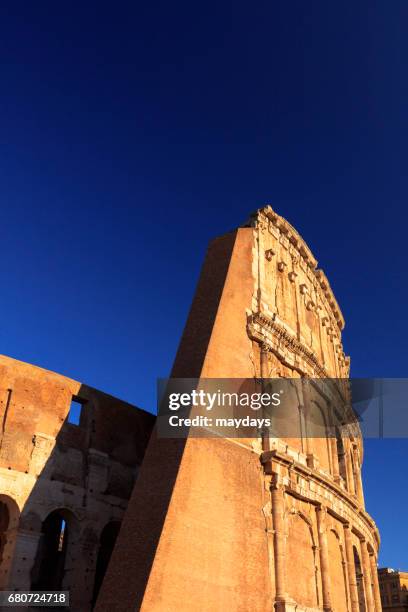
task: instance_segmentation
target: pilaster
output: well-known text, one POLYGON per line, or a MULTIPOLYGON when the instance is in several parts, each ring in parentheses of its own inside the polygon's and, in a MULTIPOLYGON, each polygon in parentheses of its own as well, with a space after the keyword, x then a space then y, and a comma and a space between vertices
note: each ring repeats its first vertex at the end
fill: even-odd
POLYGON ((319 544, 320 560, 322 583, 323 599, 323 610, 330 612, 332 609, 331 605, 330 582, 330 574, 326 525, 326 508, 323 506, 318 506, 316 510, 319 544))
POLYGON ((378 575, 377 564, 375 555, 372 551, 369 555, 370 559, 371 574, 371 578, 373 586, 373 592, 376 612, 381 612, 382 610, 381 598, 378 579, 378 575))
MULTIPOLYGON (((277 475, 274 475, 271 485, 272 519, 273 520, 274 538, 275 568, 275 582, 276 594, 275 598, 276 604, 284 603, 286 596, 285 571, 285 536, 284 513, 284 491, 277 475)), ((280 610, 279 605, 275 605, 276 610, 280 610)))
POLYGON ((359 612, 359 607, 358 592, 355 567, 350 524, 346 523, 344 525, 345 547, 346 551, 347 565, 348 579, 350 596, 351 606, 351 612, 359 612))
POLYGON ((372 584, 371 575, 371 568, 368 550, 367 547, 367 542, 363 539, 361 542, 362 559, 362 563, 363 575, 365 591, 366 601, 366 605, 368 610, 374 610, 374 605, 372 584))

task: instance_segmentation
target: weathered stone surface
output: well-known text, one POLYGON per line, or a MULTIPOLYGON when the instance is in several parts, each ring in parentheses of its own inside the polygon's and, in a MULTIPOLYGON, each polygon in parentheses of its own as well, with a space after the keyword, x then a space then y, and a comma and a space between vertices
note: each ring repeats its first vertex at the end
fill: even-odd
MULTIPOLYGON (((363 456, 362 440, 357 433, 340 440, 299 435, 285 440, 204 439, 170 440, 151 438, 96 607, 97 612, 140 610, 148 612, 224 610, 247 612, 320 610, 353 611, 362 609, 380 611, 375 563, 380 542, 376 526, 364 509, 360 470, 363 456)), ((306 244, 293 227, 268 206, 256 212, 246 226, 214 240, 210 245, 172 372, 173 377, 243 378, 270 377, 348 379, 349 359, 344 353, 340 337, 345 321, 327 280, 306 244)), ((313 410, 324 425, 328 404, 306 389, 300 409, 313 410)))
POLYGON ((121 521, 154 421, 154 416, 63 376, 0 355, 0 589, 30 589, 41 576, 41 550, 46 548, 44 526, 46 519, 54 512, 60 513, 66 522, 67 543, 61 575, 60 587, 71 591, 71 609, 84 612, 91 609, 101 532, 107 524, 121 521), (79 426, 69 423, 67 418, 73 396, 83 402, 79 426))

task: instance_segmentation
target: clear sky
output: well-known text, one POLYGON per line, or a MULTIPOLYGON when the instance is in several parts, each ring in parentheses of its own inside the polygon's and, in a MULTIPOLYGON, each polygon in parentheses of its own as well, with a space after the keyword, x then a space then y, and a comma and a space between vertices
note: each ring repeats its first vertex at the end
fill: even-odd
MULTIPOLYGON (((346 318, 345 349, 352 357, 352 375, 407 377, 407 237, 408 49, 406 0, 334 3, 321 1, 195 2, 4 2, 0 7, 0 55, 2 62, 0 86, 1 307, 0 352, 68 375, 154 411, 156 378, 169 372, 209 239, 241 224, 252 210, 268 202, 300 231, 328 276, 346 318)), ((367 506, 382 532, 381 564, 408 569, 407 524, 407 440, 367 441, 364 473, 367 506)))

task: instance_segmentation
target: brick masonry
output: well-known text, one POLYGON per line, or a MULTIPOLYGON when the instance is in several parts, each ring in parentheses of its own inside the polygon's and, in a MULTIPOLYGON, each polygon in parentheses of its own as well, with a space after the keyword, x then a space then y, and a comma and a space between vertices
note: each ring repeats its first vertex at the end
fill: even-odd
MULTIPOLYGON (((96 606, 97 612, 140 610, 147 612, 228 610, 239 612, 292 611, 381 612, 381 603, 377 576, 378 530, 365 510, 361 474, 363 446, 358 427, 352 424, 344 438, 310 438, 301 431, 291 439, 210 439, 164 440, 152 435, 96 606)), ((287 376, 305 381, 302 397, 296 401, 301 419, 313 410, 324 426, 330 398, 322 398, 306 381, 316 378, 338 379, 336 393, 345 398, 350 361, 344 353, 341 336, 345 321, 326 277, 304 240, 285 219, 267 206, 253 214, 246 225, 211 242, 172 371, 174 377, 242 378, 287 376)))

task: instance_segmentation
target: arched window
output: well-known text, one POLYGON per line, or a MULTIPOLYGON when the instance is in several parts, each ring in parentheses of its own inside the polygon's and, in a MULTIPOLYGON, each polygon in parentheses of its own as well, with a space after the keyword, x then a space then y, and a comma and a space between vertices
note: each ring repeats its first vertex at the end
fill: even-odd
POLYGON ((64 578, 66 571, 67 552, 69 545, 72 531, 75 520, 74 516, 68 511, 64 509, 58 509, 49 514, 42 524, 42 534, 31 576, 32 582, 32 590, 62 590, 64 578))
POLYGON ((121 523, 118 521, 110 521, 104 528, 101 533, 98 553, 95 576, 93 596, 93 605, 96 603, 97 597, 104 578, 119 531, 121 523))

